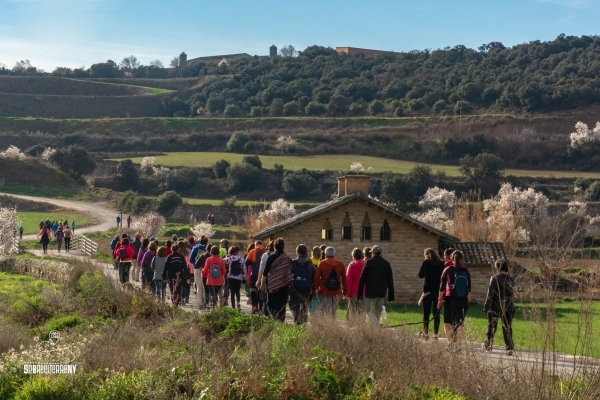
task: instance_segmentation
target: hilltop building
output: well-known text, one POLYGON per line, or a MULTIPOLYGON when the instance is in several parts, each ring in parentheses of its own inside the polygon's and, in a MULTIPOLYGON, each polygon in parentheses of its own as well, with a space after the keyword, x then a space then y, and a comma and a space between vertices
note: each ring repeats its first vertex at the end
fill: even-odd
MULTIPOLYGON (((216 64, 220 65, 224 64, 228 64, 234 61, 245 58, 251 58, 256 57, 246 53, 240 53, 220 55, 208 56, 194 58, 188 60, 186 53, 181 53, 180 58, 180 66, 193 65, 198 63, 211 64, 216 64)), ((261 56, 256 56, 260 59, 266 60, 272 58, 277 57, 277 47, 273 44, 269 49, 269 55, 261 56)))
POLYGON ((472 299, 481 303, 485 298, 489 279, 492 273, 491 265, 498 259, 507 259, 506 251, 501 243, 487 243, 461 242, 458 238, 434 228, 386 205, 368 196, 369 176, 361 175, 349 175, 338 178, 338 198, 297 215, 254 234, 255 239, 266 240, 282 237, 286 240, 288 254, 293 254, 294 246, 301 243, 311 246, 326 244, 336 248, 336 256, 346 265, 350 262, 353 248, 362 248, 379 244, 383 249, 383 257, 391 263, 393 269, 395 294, 399 301, 410 303, 416 302, 421 294, 423 281, 418 278, 418 272, 423 261, 424 248, 432 248, 442 253, 445 248, 451 247, 461 250, 465 255, 465 262, 472 276, 472 299))

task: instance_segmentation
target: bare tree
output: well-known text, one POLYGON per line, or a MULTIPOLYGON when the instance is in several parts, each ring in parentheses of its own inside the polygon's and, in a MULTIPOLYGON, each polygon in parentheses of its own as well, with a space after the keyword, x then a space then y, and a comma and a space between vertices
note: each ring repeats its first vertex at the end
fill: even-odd
POLYGON ((149 65, 158 68, 164 68, 164 64, 160 60, 156 59, 156 60, 150 62, 149 65))
POLYGON ((298 53, 294 46, 290 45, 286 45, 282 47, 279 52, 282 57, 293 57, 297 56, 298 53))
POLYGON ((179 61, 179 57, 175 56, 170 62, 170 64, 169 64, 171 68, 176 68, 180 66, 179 61))
POLYGON ((120 64, 121 67, 127 71, 131 72, 130 71, 137 68, 141 65, 137 58, 133 55, 131 55, 131 56, 123 58, 123 59, 120 64))

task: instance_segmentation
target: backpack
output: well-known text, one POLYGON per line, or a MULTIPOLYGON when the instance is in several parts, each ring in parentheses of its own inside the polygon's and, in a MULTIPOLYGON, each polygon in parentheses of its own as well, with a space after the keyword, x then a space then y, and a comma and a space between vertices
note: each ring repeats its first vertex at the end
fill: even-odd
POLYGON ((132 246, 134 250, 134 257, 138 257, 137 256, 139 253, 140 248, 143 242, 135 240, 132 245, 132 246))
POLYGON ((71 238, 71 232, 70 230, 66 230, 64 233, 65 238, 71 238))
POLYGON ((236 259, 238 260, 232 260, 232 262, 230 266, 230 275, 236 277, 242 274, 242 271, 240 259, 236 259))
POLYGON ((338 275, 335 269, 336 268, 333 268, 325 282, 325 286, 328 290, 332 291, 336 291, 340 289, 340 281, 338 277, 338 275))
POLYGON ((58 230, 55 235, 57 239, 61 239, 65 236, 64 235, 63 231, 59 230, 58 230))
POLYGON ((256 261, 252 263, 251 273, 251 277, 255 277, 257 278, 259 273, 260 261, 261 260, 264 253, 265 253, 265 249, 256 249, 255 255, 255 259, 256 261))
POLYGON ((220 265, 216 263, 211 265, 209 275, 210 273, 211 278, 216 279, 220 278, 221 276, 221 272, 220 265))
POLYGON ((312 264, 312 263, 309 259, 307 263, 301 264, 296 260, 292 261, 294 268, 294 278, 293 287, 297 289, 309 289, 313 286, 309 277, 309 263, 312 264))
POLYGON ((467 271, 463 268, 454 271, 454 284, 450 286, 451 292, 451 296, 455 298, 462 299, 467 297, 468 284, 467 271))
POLYGON ((208 256, 206 255, 209 254, 205 252, 197 259, 194 265, 194 269, 199 269, 201 270, 204 266, 205 263, 208 256))
POLYGON ((128 259, 127 250, 127 246, 121 246, 118 251, 120 261, 121 260, 126 260, 128 259))

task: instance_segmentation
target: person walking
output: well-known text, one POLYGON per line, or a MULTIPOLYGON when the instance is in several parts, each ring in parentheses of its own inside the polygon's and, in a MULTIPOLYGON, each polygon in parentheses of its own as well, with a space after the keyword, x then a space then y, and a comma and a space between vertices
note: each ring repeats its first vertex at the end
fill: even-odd
POLYGON ((263 314, 268 317, 269 315, 269 311, 266 303, 268 290, 267 281, 266 277, 263 276, 267 261, 270 256, 275 253, 274 242, 272 239, 268 244, 266 249, 267 251, 260 257, 259 274, 257 283, 259 290, 258 289, 259 309, 258 313, 259 315, 263 314))
POLYGON ((292 262, 293 276, 294 280, 290 288, 289 303, 290 310, 295 324, 305 324, 308 320, 308 306, 313 290, 313 280, 316 268, 307 254, 307 245, 301 244, 296 247, 296 257, 292 262))
POLYGON ((312 249, 311 258, 310 258, 315 267, 316 268, 321 260, 321 248, 318 246, 314 246, 312 249))
MULTIPOLYGON (((148 290, 153 291, 154 271, 151 266, 152 259, 156 256, 156 253, 158 246, 153 242, 147 245, 147 249, 142 253, 140 248, 140 252, 138 255, 138 267, 141 271, 142 285, 142 290, 148 290), (142 255, 140 259, 139 257, 140 253, 142 255)), ((145 243, 148 239, 144 239, 145 243)))
POLYGON ((440 321, 440 312, 437 307, 438 290, 442 274, 444 270, 444 264, 438 254, 431 248, 424 249, 424 260, 418 274, 419 279, 424 279, 422 294, 419 303, 422 307, 423 313, 423 331, 419 334, 425 339, 429 339, 429 329, 430 315, 433 315, 434 327, 434 332, 433 339, 437 340, 439 331, 440 321))
MULTIPOLYGON (((222 239, 220 242, 219 255, 221 259, 226 259, 224 258, 228 255, 229 245, 229 241, 226 239, 222 239)), ((227 305, 228 304, 229 292, 229 283, 227 279, 224 280, 223 289, 223 297, 221 301, 225 302, 224 303, 223 306, 227 305)), ((225 266, 227 270, 226 274, 228 274, 228 266, 226 263, 225 266)))
POLYGON ((123 238, 120 243, 120 246, 116 247, 114 254, 115 257, 118 261, 119 276, 120 282, 123 285, 129 281, 129 276, 132 264, 132 260, 134 256, 134 250, 130 243, 129 239, 123 238))
POLYGON ((313 282, 316 294, 320 295, 321 307, 324 314, 335 319, 340 297, 347 295, 348 284, 345 269, 343 263, 339 260, 335 258, 336 251, 334 247, 326 247, 324 252, 325 256, 324 260, 320 261, 313 278, 313 282))
POLYGON ((221 291, 226 273, 226 269, 224 261, 220 257, 220 248, 214 245, 211 249, 211 256, 206 259, 203 269, 203 273, 205 273, 207 277, 207 293, 213 308, 213 309, 217 307, 221 295, 221 291))
POLYGON ((74 220, 73 220, 71 224, 71 229, 74 235, 75 232, 76 224, 74 220))
POLYGON ((378 245, 372 246, 372 258, 366 261, 360 278, 357 297, 361 300, 364 292, 364 298, 365 310, 367 314, 367 320, 373 324, 378 325, 382 311, 384 300, 387 292, 389 302, 394 302, 394 288, 392 268, 389 262, 382 257, 382 248, 378 245))
POLYGON ((43 250, 43 254, 47 254, 47 250, 50 239, 51 231, 48 227, 44 225, 43 227, 37 235, 38 237, 42 237, 40 239, 40 243, 42 244, 43 250))
POLYGON ((24 228, 22 222, 19 227, 19 231, 20 239, 24 238, 23 237, 24 228))
POLYGON ((65 250, 66 252, 70 252, 71 245, 72 233, 70 228, 68 224, 65 225, 64 234, 65 250))
POLYGON ((246 258, 247 268, 249 270, 250 296, 252 308, 252 313, 256 315, 262 307, 259 307, 259 302, 258 285, 260 265, 262 257, 266 252, 263 242, 260 240, 255 241, 255 249, 250 250, 246 258))
POLYGON ((237 301, 237 307, 238 311, 241 311, 240 297, 241 285, 246 276, 247 272, 245 261, 239 254, 239 249, 236 245, 229 249, 229 253, 226 257, 224 261, 227 267, 228 272, 227 276, 231 299, 231 307, 236 309, 236 299, 237 301))
POLYGON ((190 296, 192 280, 194 275, 194 265, 190 263, 189 243, 182 239, 180 239, 177 243, 179 253, 185 258, 187 271, 186 276, 182 283, 182 303, 185 304, 189 303, 189 296, 190 296))
POLYGON ((141 264, 144 255, 148 249, 149 239, 145 238, 142 243, 141 238, 141 234, 135 233, 134 240, 131 244, 134 250, 134 256, 132 260, 132 280, 139 282, 140 278, 140 274, 141 264))
POLYGON ((200 241, 206 240, 204 252, 200 255, 194 263, 194 282, 196 293, 197 304, 200 310, 206 308, 206 278, 202 274, 202 269, 207 258, 210 257, 210 249, 208 246, 213 247, 208 244, 208 239, 204 237, 200 241))
POLYGON ((205 235, 201 235, 201 236, 198 243, 193 246, 191 251, 190 254, 190 262, 194 264, 195 264, 198 257, 200 255, 204 254, 206 250, 206 247, 208 243, 208 239, 205 235))
POLYGON ((129 229, 131 227, 132 219, 130 215, 129 215, 126 221, 127 221, 127 228, 129 229))
POLYGON ((464 257, 462 252, 458 251, 454 251, 451 256, 452 262, 452 266, 446 267, 442 275, 439 289, 438 302, 438 309, 444 308, 444 329, 449 343, 456 342, 459 347, 461 346, 464 334, 464 323, 471 298, 471 277, 468 269, 464 266, 463 261, 464 257))
POLYGON ((495 264, 496 274, 491 277, 484 306, 484 311, 488 316, 488 322, 487 339, 483 345, 483 347, 486 351, 491 352, 493 347, 493 341, 499 319, 502 325, 503 338, 506 346, 505 350, 507 355, 512 356, 514 352, 514 344, 512 332, 512 321, 515 313, 514 296, 514 280, 508 273, 508 263, 504 260, 497 260, 495 264))
POLYGON ((165 291, 166 287, 166 283, 163 277, 164 268, 166 263, 167 258, 166 253, 166 248, 161 246, 157 249, 156 256, 153 257, 150 265, 150 269, 154 272, 153 277, 153 281, 156 295, 158 299, 164 302, 166 295, 165 291))
POLYGON ((182 284, 187 278, 187 266, 185 257, 179 253, 177 244, 173 244, 171 249, 172 253, 167 256, 162 276, 164 281, 167 281, 171 295, 171 301, 174 306, 177 307, 181 301, 182 284))
POLYGON ((63 244, 64 234, 63 230, 59 228, 56 232, 55 235, 57 243, 58 251, 59 252, 61 252, 62 244, 63 244))
POLYGON ((268 295, 267 298, 267 307, 270 317, 280 321, 285 322, 286 307, 289 295, 289 288, 294 279, 292 263, 290 258, 284 253, 285 242, 283 238, 279 238, 274 241, 274 248, 275 252, 267 258, 263 275, 267 280, 268 295))
POLYGON ((346 296, 348 303, 347 307, 346 320, 352 319, 358 316, 362 311, 362 303, 358 303, 358 289, 360 278, 364 265, 364 259, 363 252, 357 248, 353 248, 352 255, 353 261, 349 263, 346 271, 346 275, 348 284, 348 289, 346 296))

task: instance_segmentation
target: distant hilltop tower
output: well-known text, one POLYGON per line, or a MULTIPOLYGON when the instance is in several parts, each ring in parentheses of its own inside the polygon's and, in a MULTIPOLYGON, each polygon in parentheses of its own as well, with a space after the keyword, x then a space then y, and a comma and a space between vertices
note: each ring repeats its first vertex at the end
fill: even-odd
POLYGON ((270 58, 274 58, 277 57, 277 47, 275 45, 271 45, 273 46, 270 46, 269 56, 270 58))
POLYGON ((182 52, 179 57, 179 65, 183 67, 187 65, 187 54, 184 52, 182 52))

